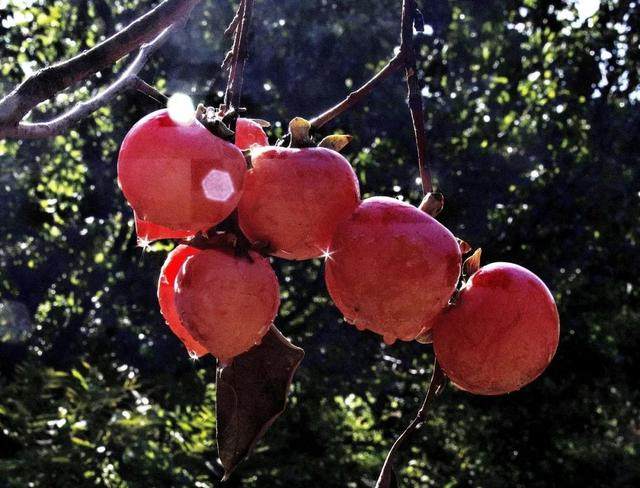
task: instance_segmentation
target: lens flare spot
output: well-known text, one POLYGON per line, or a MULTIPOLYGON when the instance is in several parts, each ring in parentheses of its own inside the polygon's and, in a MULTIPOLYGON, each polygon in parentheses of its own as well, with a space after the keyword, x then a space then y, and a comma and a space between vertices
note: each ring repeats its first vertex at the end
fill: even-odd
POLYGON ((193 123, 195 119, 195 109, 193 101, 188 95, 180 93, 176 93, 169 98, 167 105, 168 114, 172 121, 178 125, 187 126, 193 123))
POLYGON ((218 201, 226 201, 234 194, 235 190, 233 182, 229 174, 223 171, 214 169, 209 172, 202 180, 202 187, 205 195, 209 200, 218 201))

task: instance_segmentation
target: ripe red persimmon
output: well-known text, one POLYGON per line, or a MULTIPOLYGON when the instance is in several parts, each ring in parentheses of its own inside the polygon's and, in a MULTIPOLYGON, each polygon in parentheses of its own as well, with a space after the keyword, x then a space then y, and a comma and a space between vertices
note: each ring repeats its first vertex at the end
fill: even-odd
POLYGON ((455 303, 439 317, 433 331, 433 342, 436 356, 447 376, 460 388, 475 394, 498 395, 518 390, 538 377, 549 364, 555 353, 559 340, 559 317, 553 297, 545 285, 535 274, 520 266, 509 263, 494 263, 483 267, 473 274, 461 291, 455 303))
POLYGON ((412 340, 422 331, 432 328, 432 320, 447 304, 455 289, 461 269, 461 252, 455 237, 443 226, 427 214, 410 205, 388 197, 374 197, 363 201, 350 218, 339 225, 330 246, 330 256, 326 259, 325 278, 329 293, 347 321, 361 330, 369 329, 383 336, 385 342, 392 343, 397 339, 412 340))
POLYGON ((276 316, 280 301, 278 280, 268 260, 257 253, 250 251, 248 257, 237 257, 233 250, 209 249, 195 254, 187 260, 180 270, 175 283, 176 304, 181 321, 189 333, 212 354, 223 363, 248 350, 261 341, 276 316))
POLYGON ((139 219, 152 224, 185 232, 196 232, 208 229, 221 221, 231 213, 240 199, 246 167, 245 159, 237 147, 213 135, 197 120, 185 126, 173 122, 166 110, 160 110, 146 116, 135 124, 125 137, 120 150, 118 161, 118 180, 124 194, 139 219))
POLYGON ((158 283, 158 300, 162 314, 167 324, 176 336, 183 342, 189 353, 199 357, 207 353, 207 349, 195 340, 183 325, 176 308, 174 287, 176 278, 181 267, 188 258, 197 254, 201 251, 193 247, 183 245, 179 245, 172 251, 168 255, 162 267, 158 283))
POLYGON ((236 122, 235 139, 235 145, 242 150, 249 149, 252 145, 256 144, 260 146, 267 146, 269 143, 268 139, 261 125, 250 119, 238 118, 236 122))
POLYGON ((252 169, 248 171, 245 183, 245 190, 238 207, 239 224, 243 232, 251 241, 268 243, 274 251, 273 255, 288 259, 301 260, 322 256, 326 251, 337 225, 350 216, 359 203, 359 186, 356 175, 348 161, 337 152, 326 148, 307 148, 301 149, 278 147, 265 147, 252 152, 252 169))

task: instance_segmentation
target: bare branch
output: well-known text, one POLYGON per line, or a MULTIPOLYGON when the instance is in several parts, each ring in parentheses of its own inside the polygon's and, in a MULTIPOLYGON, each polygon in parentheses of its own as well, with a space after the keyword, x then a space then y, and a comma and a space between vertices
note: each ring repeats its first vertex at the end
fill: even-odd
POLYGON ((0 128, 0 138, 5 137, 21 138, 28 139, 49 137, 67 130, 70 126, 88 116, 96 110, 106 104, 121 92, 131 88, 138 89, 147 93, 151 93, 154 98, 165 96, 140 79, 137 75, 146 62, 149 56, 163 43, 178 24, 173 24, 162 31, 153 41, 142 45, 136 57, 129 66, 115 82, 108 86, 105 90, 88 100, 77 104, 68 111, 50 121, 34 123, 22 122, 16 126, 5 129, 0 128))
POLYGON ((415 138, 420 175, 424 195, 433 191, 430 170, 426 158, 426 140, 424 110, 417 72, 416 56, 413 44, 413 21, 417 8, 415 0, 403 0, 402 9, 401 34, 401 46, 400 50, 405 56, 405 69, 408 95, 407 99, 411 115, 415 138))
POLYGON ((396 440, 392 446, 386 458, 378 479, 375 488, 389 488, 391 483, 393 467, 400 450, 404 444, 412 436, 415 431, 419 429, 425 420, 430 407, 434 400, 443 390, 446 384, 446 378, 437 360, 435 360, 431 379, 427 394, 420 409, 415 417, 404 431, 396 440))
POLYGON ((253 8, 254 0, 241 0, 236 19, 232 21, 235 31, 234 39, 230 61, 226 57, 223 65, 230 64, 228 81, 224 97, 224 104, 227 108, 232 107, 238 107, 240 104, 244 70, 248 53, 248 43, 249 31, 253 8))
POLYGON ((169 101, 169 97, 144 81, 138 76, 134 76, 135 80, 133 84, 132 88, 140 92, 145 94, 149 97, 164 105, 169 101))
POLYGON ((146 14, 140 17, 119 32, 92 48, 70 59, 40 70, 28 78, 0 101, 0 127, 13 128, 31 110, 40 103, 51 98, 59 92, 92 75, 117 61, 143 44, 155 38, 169 26, 187 17, 194 6, 200 0, 166 0, 146 14))
POLYGON ((400 69, 404 66, 403 55, 400 51, 377 73, 362 86, 348 95, 345 99, 323 113, 311 119, 310 121, 312 128, 319 128, 335 118, 361 101, 363 99, 392 74, 400 69))

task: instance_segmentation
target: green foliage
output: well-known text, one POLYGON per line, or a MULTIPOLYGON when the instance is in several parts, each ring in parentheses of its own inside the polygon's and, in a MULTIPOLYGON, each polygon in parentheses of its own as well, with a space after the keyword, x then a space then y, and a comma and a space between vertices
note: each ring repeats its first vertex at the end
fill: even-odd
MULTIPOLYGON (((521 392, 498 398, 473 397, 451 388, 444 394, 401 462, 404 486, 638 486, 640 482, 640 393, 637 380, 640 343, 640 290, 637 278, 640 231, 640 110, 640 46, 639 3, 627 0, 603 0, 597 13, 585 20, 564 0, 486 0, 421 1, 429 35, 420 35, 430 162, 446 201, 442 220, 455 234, 484 250, 485 261, 515 261, 539 273, 555 293, 562 319, 561 342, 556 359, 542 378, 521 392)), ((145 252, 136 247, 131 214, 116 185, 115 164, 120 140, 135 121, 159 106, 139 93, 128 93, 63 135, 46 141, 0 141, 0 484, 14 486, 217 486, 213 360, 192 361, 163 323, 156 305, 155 285, 167 246, 160 243, 145 252)), ((345 325, 326 294, 320 261, 305 264, 276 260, 284 300, 277 326, 308 353, 295 379, 289 407, 226 486, 309 486, 372 487, 387 448, 419 407, 433 354, 430 347, 414 344, 381 345, 376 337, 345 325)), ((371 76, 388 58, 398 40, 399 1, 258 1, 252 51, 245 75, 244 100, 251 115, 273 121, 276 136, 294 114, 308 117, 321 112, 371 76)), ((0 0, 0 93, 7 93, 25 74, 91 46, 147 8, 152 2, 0 0)), ((329 126, 356 136, 348 150, 366 194, 396 195, 415 203, 421 198, 404 84, 399 75, 329 126)), ((197 8, 185 30, 175 34, 141 74, 166 92, 184 91, 210 105, 219 104, 225 81, 218 68, 228 44, 221 34, 234 9, 230 1, 208 0, 197 8)), ((112 79, 109 70, 34 110, 33 120, 57 113, 112 79)))

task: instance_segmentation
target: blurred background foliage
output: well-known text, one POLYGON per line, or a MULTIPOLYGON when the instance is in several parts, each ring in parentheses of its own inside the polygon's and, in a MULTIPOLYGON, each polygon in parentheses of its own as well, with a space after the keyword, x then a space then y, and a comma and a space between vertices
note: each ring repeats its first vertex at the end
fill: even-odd
MULTIPOLYGON (((419 36, 430 154, 436 182, 448 199, 441 220, 458 236, 484 249, 484 261, 515 261, 537 272, 554 291, 563 321, 557 357, 543 377, 520 392, 497 398, 475 397, 449 388, 402 459, 402 486, 563 487, 640 486, 640 302, 638 245, 640 226, 640 5, 630 0, 427 0, 420 2, 427 26, 419 36)), ((131 212, 116 185, 115 165, 119 143, 133 122, 159 106, 142 94, 129 93, 59 137, 41 141, 0 140, 0 487, 140 487, 217 486, 213 359, 191 360, 163 323, 155 299, 156 278, 170 244, 156 244, 144 252, 136 247, 131 212)), ((297 263, 275 260, 284 298, 277 325, 308 353, 294 383, 288 410, 226 486, 285 487, 372 487, 389 444, 408 422, 421 403, 432 359, 431 347, 411 342, 385 347, 378 337, 346 325, 329 300, 323 282, 321 262, 297 263)), ((313 116, 332 105, 382 66, 398 42, 400 1, 376 0, 258 0, 251 54, 245 78, 244 100, 250 115, 273 121, 272 141, 292 116, 313 116)), ((5 94, 32 71, 90 47, 153 5, 145 0, 0 0, 0 93, 5 94)), ((364 195, 390 195, 416 203, 420 194, 404 85, 399 73, 357 108, 331 123, 324 132, 343 131, 356 136, 347 154, 360 177, 364 195)), ((221 35, 235 7, 227 0, 206 0, 145 68, 142 77, 167 93, 185 92, 210 105, 220 104, 225 79, 218 67, 229 44, 221 35)), ((118 66, 33 111, 35 121, 83 99, 113 78, 118 66)))

